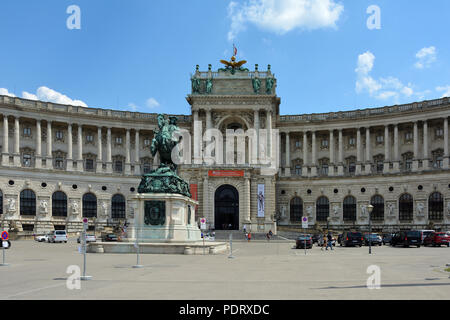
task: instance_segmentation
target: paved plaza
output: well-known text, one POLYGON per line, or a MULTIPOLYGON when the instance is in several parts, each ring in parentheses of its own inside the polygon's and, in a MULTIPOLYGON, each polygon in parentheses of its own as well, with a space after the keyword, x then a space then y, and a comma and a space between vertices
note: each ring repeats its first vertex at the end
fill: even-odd
POLYGON ((77 251, 78 245, 74 239, 65 244, 38 243, 34 241, 14 241, 6 256, 9 266, 0 268, 0 299, 185 299, 217 299, 221 300, 236 299, 286 299, 290 300, 321 299, 450 299, 450 273, 444 271, 445 266, 450 263, 450 249, 446 247, 396 248, 385 246, 373 248, 373 254, 369 256, 367 247, 357 248, 336 247, 334 251, 322 251, 316 246, 305 255, 304 250, 293 249, 294 241, 281 241, 273 242, 259 241, 249 242, 237 241, 233 243, 233 259, 228 258, 228 254, 199 256, 179 255, 141 255, 142 269, 132 269, 137 260, 135 254, 87 254, 87 274, 94 277, 89 281, 82 281, 80 290, 70 290, 66 288, 67 267, 71 265, 83 265, 83 256, 77 251), (381 289, 369 290, 366 286, 369 275, 365 272, 370 265, 378 265, 381 271, 381 289))

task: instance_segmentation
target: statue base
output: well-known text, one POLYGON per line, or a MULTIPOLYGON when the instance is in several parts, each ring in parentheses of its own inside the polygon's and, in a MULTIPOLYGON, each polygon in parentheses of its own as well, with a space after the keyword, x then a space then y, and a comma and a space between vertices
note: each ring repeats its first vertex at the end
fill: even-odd
POLYGON ((189 184, 179 177, 171 168, 164 166, 160 166, 159 168, 148 174, 143 175, 138 190, 138 194, 159 194, 163 193, 172 194, 177 194, 185 196, 189 198, 191 197, 190 191, 189 184))
POLYGON ((145 193, 136 195, 131 199, 136 203, 135 210, 134 223, 130 224, 127 229, 127 236, 120 242, 97 242, 89 243, 88 248, 88 252, 95 253, 137 253, 138 247, 140 253, 147 254, 184 254, 188 255, 217 254, 228 251, 228 244, 224 242, 218 242, 204 241, 201 237, 201 232, 195 220, 195 209, 198 204, 198 202, 188 197, 178 194, 167 194, 145 193))

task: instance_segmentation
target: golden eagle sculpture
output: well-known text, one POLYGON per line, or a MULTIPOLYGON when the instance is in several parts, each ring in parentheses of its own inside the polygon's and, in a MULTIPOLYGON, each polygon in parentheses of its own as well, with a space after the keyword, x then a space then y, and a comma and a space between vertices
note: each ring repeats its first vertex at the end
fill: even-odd
POLYGON ((219 69, 219 71, 229 71, 233 74, 234 74, 236 70, 243 71, 247 71, 249 70, 241 66, 248 62, 245 60, 241 60, 243 61, 236 62, 236 58, 237 57, 233 56, 231 57, 231 61, 221 60, 219 61, 227 67, 219 69))

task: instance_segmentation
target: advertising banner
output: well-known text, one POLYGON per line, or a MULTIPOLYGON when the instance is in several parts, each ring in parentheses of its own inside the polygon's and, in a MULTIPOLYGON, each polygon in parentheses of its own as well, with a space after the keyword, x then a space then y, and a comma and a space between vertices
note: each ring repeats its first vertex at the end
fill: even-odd
POLYGON ((263 184, 258 184, 258 188, 257 195, 258 199, 257 200, 257 206, 258 210, 257 213, 257 217, 264 217, 265 215, 265 185, 263 184))

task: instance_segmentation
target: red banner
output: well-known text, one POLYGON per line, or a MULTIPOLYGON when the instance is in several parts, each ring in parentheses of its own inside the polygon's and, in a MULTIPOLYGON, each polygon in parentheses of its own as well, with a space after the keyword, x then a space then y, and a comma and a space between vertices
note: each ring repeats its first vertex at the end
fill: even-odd
POLYGON ((244 171, 242 170, 209 170, 208 175, 212 177, 243 177, 244 175, 244 171))
POLYGON ((190 184, 190 186, 191 198, 196 201, 198 201, 198 185, 196 184, 190 184))

